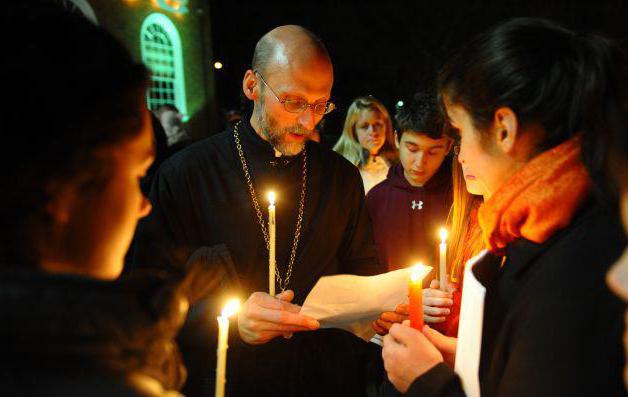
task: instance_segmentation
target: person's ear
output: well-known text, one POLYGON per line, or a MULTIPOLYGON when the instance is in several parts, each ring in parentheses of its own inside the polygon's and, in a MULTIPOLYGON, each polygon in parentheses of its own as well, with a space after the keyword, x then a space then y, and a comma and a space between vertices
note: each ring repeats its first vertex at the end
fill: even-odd
POLYGON ((257 77, 252 69, 248 69, 245 73, 243 80, 243 92, 246 97, 250 100, 255 100, 259 97, 258 82, 257 77))
POLYGON ((398 151, 400 148, 400 143, 399 134, 396 130, 394 133, 394 136, 395 146, 398 151))
POLYGON ((519 123, 516 115, 513 110, 507 107, 501 107, 496 110, 494 114, 493 127, 496 146, 500 148, 502 152, 510 154, 514 152, 516 142, 519 137, 520 130, 519 129, 519 123))

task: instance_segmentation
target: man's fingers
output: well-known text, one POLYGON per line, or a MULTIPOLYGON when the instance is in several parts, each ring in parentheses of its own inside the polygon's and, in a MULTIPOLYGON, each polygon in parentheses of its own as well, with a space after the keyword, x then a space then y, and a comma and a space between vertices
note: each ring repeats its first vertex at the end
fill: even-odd
POLYGON ((394 339, 389 335, 385 335, 383 338, 383 347, 382 354, 384 357, 389 354, 390 348, 393 343, 394 343, 394 339))
POLYGON ((249 298, 247 302, 252 305, 256 305, 270 309, 280 310, 284 306, 282 301, 263 292, 254 292, 249 298))
POLYGON ((430 284, 429 288, 432 289, 438 289, 440 285, 439 280, 437 279, 433 279, 430 284))
POLYGON ((407 346, 412 340, 412 338, 416 338, 420 332, 410 327, 399 324, 393 324, 389 330, 389 335, 391 336, 399 343, 407 346))
POLYGON ((294 292, 291 290, 286 290, 276 295, 276 298, 282 301, 289 302, 291 302, 294 297, 294 292))
POLYGON ((301 308, 300 306, 288 302, 287 299, 291 300, 293 295, 292 291, 287 290, 280 294, 275 297, 272 297, 268 294, 260 292, 257 292, 252 295, 250 299, 252 303, 257 305, 268 309, 281 310, 285 310, 294 313, 299 313, 301 308))
MULTIPOLYGON (((400 345, 399 341, 389 334, 388 334, 383 337, 382 357, 387 361, 394 357, 402 346, 400 345)), ((384 364, 391 364, 389 362, 384 364)), ((385 368, 388 370, 390 368, 385 368)))
POLYGON ((423 308, 423 312, 428 315, 435 316, 446 316, 450 314, 450 309, 441 307, 425 306, 424 304, 423 308))
POLYGON ((282 302, 282 309, 288 311, 292 313, 300 313, 301 309, 301 306, 294 304, 286 302, 282 302))
POLYGON ((274 310, 258 306, 255 310, 251 310, 247 313, 249 317, 255 320, 279 324, 300 326, 314 330, 320 328, 320 325, 318 321, 310 317, 284 310, 274 310))
POLYGON ((310 331, 312 329, 305 327, 292 325, 280 324, 269 322, 260 321, 256 323, 256 327, 259 331, 268 332, 273 332, 279 334, 298 332, 306 331, 310 331))

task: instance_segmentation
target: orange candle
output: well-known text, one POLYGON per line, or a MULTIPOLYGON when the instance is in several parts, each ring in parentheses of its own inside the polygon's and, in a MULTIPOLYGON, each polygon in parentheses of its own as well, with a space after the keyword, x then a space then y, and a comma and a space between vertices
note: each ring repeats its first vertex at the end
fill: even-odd
POLYGON ((409 286, 409 307, 410 325, 413 329, 422 330, 424 324, 422 308, 422 273, 423 265, 420 263, 415 265, 411 274, 409 286))

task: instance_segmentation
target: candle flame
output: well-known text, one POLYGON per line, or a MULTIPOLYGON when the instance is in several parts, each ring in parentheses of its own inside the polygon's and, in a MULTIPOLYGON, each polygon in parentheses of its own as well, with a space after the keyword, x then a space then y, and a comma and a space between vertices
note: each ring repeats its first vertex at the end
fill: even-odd
POLYGON ((413 266, 411 274, 411 281, 414 283, 421 281, 423 277, 422 277, 424 270, 424 266, 422 262, 419 262, 413 266))
POLYGON ((446 239, 447 241, 448 234, 447 230, 445 228, 441 228, 439 232, 440 237, 441 241, 441 243, 445 243, 446 239))
POLYGON ((239 312, 240 308, 240 301, 237 299, 230 299, 224 307, 221 314, 222 316, 227 318, 239 312))
POLYGON ((276 195, 274 191, 270 191, 268 194, 268 199, 270 203, 270 205, 274 205, 275 203, 276 195))

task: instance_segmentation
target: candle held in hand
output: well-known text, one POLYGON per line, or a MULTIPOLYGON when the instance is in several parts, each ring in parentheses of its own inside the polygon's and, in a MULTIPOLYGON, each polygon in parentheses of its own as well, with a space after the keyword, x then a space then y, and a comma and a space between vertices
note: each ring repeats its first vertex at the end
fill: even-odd
POLYGON ((439 246, 439 285, 441 291, 445 291, 447 282, 447 269, 446 265, 447 247, 446 241, 448 236, 448 232, 445 228, 441 228, 439 233, 441 242, 439 246))
POLYGON ((422 263, 419 263, 414 266, 411 274, 409 286, 409 306, 410 326, 415 329, 420 330, 423 328, 424 320, 423 322, 422 299, 422 291, 423 267, 422 263))
POLYGON ((274 192, 270 191, 268 195, 269 204, 268 209, 269 252, 269 294, 275 297, 276 264, 275 250, 276 236, 276 224, 275 201, 276 197, 274 192))
POLYGON ((226 358, 228 346, 229 322, 229 318, 238 312, 240 308, 240 301, 236 299, 231 299, 225 306, 222 311, 221 316, 217 317, 219 328, 218 336, 217 359, 216 371, 215 392, 215 397, 224 397, 226 377, 226 358))

